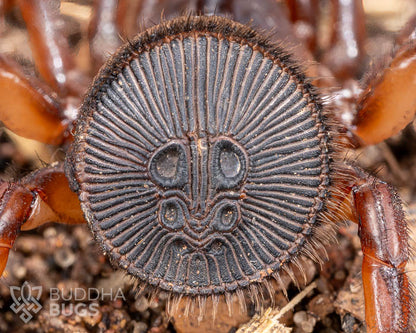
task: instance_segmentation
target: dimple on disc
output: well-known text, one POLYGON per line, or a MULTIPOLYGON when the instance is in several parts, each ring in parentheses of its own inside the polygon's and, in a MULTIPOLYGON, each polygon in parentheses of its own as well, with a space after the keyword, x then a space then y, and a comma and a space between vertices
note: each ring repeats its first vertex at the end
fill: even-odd
POLYGON ((140 35, 111 59, 97 77, 84 103, 72 152, 67 160, 67 168, 77 180, 72 186, 77 189, 85 215, 93 232, 112 261, 143 281, 166 290, 194 295, 220 293, 261 281, 297 255, 314 226, 326 192, 328 163, 326 138, 315 96, 308 85, 302 84, 302 76, 292 67, 287 55, 275 46, 271 46, 253 31, 228 20, 215 17, 192 17, 168 22, 140 35))

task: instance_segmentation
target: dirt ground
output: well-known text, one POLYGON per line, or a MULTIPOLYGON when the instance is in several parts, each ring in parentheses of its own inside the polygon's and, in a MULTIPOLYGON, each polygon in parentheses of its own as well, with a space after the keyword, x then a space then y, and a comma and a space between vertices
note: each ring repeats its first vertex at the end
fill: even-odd
MULTIPOLYGON (((0 280, 0 332, 185 332, 233 332, 254 317, 261 317, 253 306, 248 306, 247 312, 241 312, 237 301, 233 299, 230 317, 228 308, 222 301, 217 306, 215 322, 209 308, 202 321, 198 321, 199 313, 197 309, 186 318, 186 302, 179 303, 177 313, 170 320, 165 312, 168 295, 162 292, 155 298, 145 291, 140 292, 134 280, 119 271, 115 271, 92 238, 87 226, 69 226, 50 224, 29 232, 23 232, 15 244, 5 273, 0 280), (31 287, 42 286, 42 294, 39 300, 42 308, 28 323, 24 323, 12 310, 13 299, 9 286, 22 286, 26 280, 31 287), (59 309, 59 315, 55 315, 54 309, 59 309)), ((294 285, 289 277, 282 276, 283 283, 287 289, 287 296, 276 286, 275 303, 278 308, 282 308, 289 303, 287 311, 280 316, 281 332, 364 332, 362 283, 360 274, 362 256, 356 225, 340 225, 337 238, 339 243, 327 248, 328 260, 321 266, 305 259, 304 272, 295 269, 299 286, 294 285), (309 285, 309 292, 300 295, 297 305, 291 302, 305 287, 309 285)), ((363 167, 399 189, 411 222, 416 213, 416 124, 410 124, 404 131, 386 142, 348 154, 363 167)), ((43 165, 64 158, 64 149, 44 145, 18 137, 3 128, 0 132, 0 175, 7 180, 16 179, 43 165)), ((416 13, 416 7, 411 0, 403 1, 387 0, 383 1, 369 0, 365 4, 368 34, 367 51, 370 59, 389 52, 396 33, 412 13, 416 13)), ((17 11, 12 11, 0 27, 0 51, 16 58, 23 63, 30 62, 30 49, 22 21, 17 11)), ((67 33, 77 46, 78 54, 77 60, 81 68, 87 68, 85 34, 90 13, 90 1, 63 1, 61 9, 72 28, 67 33)), ((407 268, 416 281, 416 266, 411 262, 407 268)), ((416 231, 413 221, 409 227, 416 231)))

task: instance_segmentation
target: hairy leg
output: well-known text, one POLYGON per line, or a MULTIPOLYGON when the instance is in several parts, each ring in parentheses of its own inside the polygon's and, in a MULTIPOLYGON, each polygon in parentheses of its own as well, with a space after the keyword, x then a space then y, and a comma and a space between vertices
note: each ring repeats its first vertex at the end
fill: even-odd
POLYGON ((362 274, 365 302, 365 313, 367 332, 410 332, 410 313, 413 301, 408 277, 406 273, 406 267, 409 257, 408 232, 407 223, 399 196, 393 187, 378 179, 369 175, 357 167, 350 166, 348 171, 349 179, 356 178, 352 182, 343 184, 346 190, 345 201, 348 205, 343 205, 346 214, 350 219, 358 224, 363 255, 362 274))
POLYGON ((353 189, 355 210, 357 214, 359 225, 359 233, 363 255, 362 273, 364 290, 367 332, 409 332, 409 318, 411 306, 411 301, 409 281, 405 270, 408 259, 408 241, 407 226, 399 197, 392 187, 382 181, 369 181, 353 189))

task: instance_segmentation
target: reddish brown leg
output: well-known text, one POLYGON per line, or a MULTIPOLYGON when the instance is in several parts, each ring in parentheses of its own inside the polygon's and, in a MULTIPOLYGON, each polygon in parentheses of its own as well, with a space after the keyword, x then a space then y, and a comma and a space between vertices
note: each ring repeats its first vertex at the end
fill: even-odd
POLYGON ((0 59, 0 96, 2 101, 0 109, 0 118, 8 128, 22 136, 50 144, 61 144, 66 140, 71 138, 70 130, 78 112, 78 108, 87 85, 84 76, 75 72, 68 45, 59 30, 59 1, 39 1, 19 0, 19 4, 29 32, 35 62, 41 75, 54 91, 46 87, 35 78, 27 79, 17 65, 3 58, 0 59))
POLYGON ((94 75, 101 66, 112 53, 114 53, 121 43, 118 26, 116 25, 118 9, 118 0, 95 0, 93 8, 93 17, 89 26, 89 32, 91 63, 94 75))
POLYGON ((410 332, 409 321, 411 299, 409 283, 405 270, 408 259, 408 241, 407 226, 399 197, 392 187, 380 181, 368 180, 367 182, 353 189, 354 203, 359 225, 359 233, 363 254, 362 276, 364 289, 367 332, 410 332))
POLYGON ((29 33, 32 51, 36 65, 40 73, 47 83, 57 92, 60 97, 75 96, 84 95, 86 87, 85 80, 80 74, 75 72, 73 61, 67 42, 59 28, 59 1, 48 1, 42 0, 38 1, 26 0, 19 0, 19 5, 29 33))
POLYGON ((327 65, 333 72, 336 77, 343 80, 353 77, 357 74, 360 69, 361 61, 364 55, 365 26, 364 17, 364 13, 362 5, 362 0, 331 0, 332 7, 332 11, 331 15, 332 19, 332 28, 330 45, 323 58, 323 63, 327 65))
POLYGON ((287 5, 290 13, 290 18, 294 25, 294 29, 296 34, 300 40, 305 41, 310 51, 313 52, 316 50, 317 42, 317 20, 319 9, 319 4, 318 0, 286 0, 287 5))
POLYGON ((118 0, 117 13, 116 22, 117 20, 117 25, 123 37, 131 38, 135 34, 139 32, 137 25, 137 13, 139 8, 143 1, 138 1, 132 2, 129 0, 118 0))
POLYGON ((49 222, 57 222, 71 224, 85 223, 78 198, 70 189, 61 163, 56 165, 33 172, 18 183, 11 183, 3 182, 0 186, 0 274, 2 274, 7 262, 9 251, 11 249, 20 230, 27 230, 32 229, 49 222))
MULTIPOLYGON (((362 274, 365 302, 365 313, 367 332, 410 332, 410 311, 412 303, 409 281, 406 272, 406 266, 409 256, 407 222, 404 215, 401 201, 395 190, 389 185, 367 174, 359 168, 350 166, 348 173, 356 179, 350 185, 344 184, 348 194, 345 198, 345 203, 349 202, 349 206, 343 205, 346 215, 359 226, 359 233, 363 255, 362 274)), ((343 198, 338 201, 342 202, 343 198)))
POLYGON ((374 144, 382 141, 397 133, 402 129, 414 118, 416 110, 416 82, 414 79, 416 76, 416 49, 413 44, 407 43, 400 48, 387 68, 372 80, 359 98, 357 107, 358 111, 353 122, 352 132, 356 134, 362 144, 374 144))
POLYGON ((34 78, 30 80, 24 76, 18 65, 12 61, 0 55, 0 120, 10 129, 17 134, 28 138, 33 139, 50 144, 61 144, 65 139, 67 134, 66 129, 68 125, 68 121, 61 117, 62 111, 61 106, 51 95, 47 88, 42 86, 40 82, 34 78))
POLYGON ((355 145, 367 145, 376 144, 396 134, 412 121, 416 113, 416 96, 414 92, 416 88, 416 49, 415 45, 416 37, 416 17, 413 17, 398 37, 396 42, 398 46, 392 59, 380 70, 376 67, 372 69, 373 73, 369 77, 363 90, 356 88, 352 89, 347 88, 348 94, 342 93, 335 95, 334 108, 344 111, 337 114, 351 135, 355 145))

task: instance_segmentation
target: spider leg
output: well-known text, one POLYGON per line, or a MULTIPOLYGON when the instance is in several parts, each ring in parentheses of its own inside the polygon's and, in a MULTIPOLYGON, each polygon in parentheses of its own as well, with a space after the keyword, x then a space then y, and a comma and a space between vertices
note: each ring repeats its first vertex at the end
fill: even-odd
POLYGON ((299 39, 305 42, 308 48, 312 52, 316 51, 317 44, 317 18, 319 14, 319 5, 318 0, 286 0, 286 3, 289 10, 291 20, 294 24, 294 28, 295 32, 299 39))
POLYGON ((359 226, 359 233, 363 254, 362 274, 365 298, 366 324, 369 332, 408 332, 411 299, 409 281, 405 271, 408 258, 408 243, 407 226, 402 209, 400 200, 394 189, 384 182, 378 181, 374 182, 368 182, 354 188, 353 192, 355 209, 358 216, 359 226))
POLYGON ((375 144, 384 140, 399 132, 402 129, 414 118, 416 110, 416 99, 414 93, 416 89, 416 50, 414 41, 408 39, 408 42, 402 45, 398 50, 387 68, 379 74, 376 73, 366 88, 358 98, 357 109, 358 111, 354 117, 351 130, 358 138, 361 144, 375 144))
POLYGON ((331 0, 331 17, 332 21, 330 25, 331 29, 330 45, 324 54, 322 61, 333 73, 336 77, 342 80, 348 79, 358 74, 360 70, 360 65, 365 53, 364 49, 365 33, 365 23, 364 12, 362 4, 362 0, 331 0))
POLYGON ((70 190, 68 182, 64 172, 63 163, 61 163, 33 172, 19 182, 12 183, 4 182, 0 184, 0 275, 2 274, 6 265, 9 253, 21 229, 22 230, 29 230, 49 222, 58 222, 68 224, 80 224, 85 222, 78 198, 75 193, 70 190))
POLYGON ((144 5, 144 1, 131 2, 130 0, 118 0, 117 9, 117 25, 120 32, 123 37, 131 38, 135 34, 141 31, 138 28, 137 20, 139 15, 140 8, 144 5))
POLYGON ((21 12, 26 24, 30 39, 31 48, 36 65, 41 75, 54 91, 56 91, 59 97, 76 96, 82 96, 85 92, 87 85, 85 78, 79 73, 75 71, 74 60, 70 51, 67 41, 62 32, 59 13, 59 1, 43 1, 21 0, 19 4, 21 12))
POLYGON ((93 7, 93 16, 91 21, 90 21, 88 34, 91 59, 91 67, 93 70, 94 75, 105 61, 106 61, 110 54, 114 53, 121 44, 121 40, 119 36, 119 31, 117 19, 118 19, 118 0, 95 0, 93 7))
POLYGON ((0 105, 0 120, 11 130, 17 134, 28 138, 33 139, 50 144, 59 144, 63 142, 68 134, 66 131, 68 123, 61 115, 61 106, 57 100, 52 97, 48 87, 42 86, 41 82, 35 78, 30 79, 25 76, 19 66, 14 62, 0 55, 0 98, 2 102, 0 105))
POLYGON ((352 206, 352 220, 358 224, 363 255, 362 274, 365 302, 365 317, 368 332, 408 332, 410 328, 410 317, 412 301, 409 279, 406 273, 406 267, 409 257, 408 234, 407 224, 400 199, 396 191, 388 184, 367 174, 363 171, 356 167, 351 167, 350 171, 356 176, 356 181, 349 186, 352 206))
POLYGON ((2 103, 0 107, 0 120, 10 129, 19 135, 46 143, 58 145, 72 138, 70 132, 78 111, 78 107, 87 85, 85 78, 82 74, 75 71, 68 45, 59 28, 59 3, 52 1, 31 1, 23 0, 18 2, 27 26, 30 38, 33 55, 38 70, 50 88, 35 78, 27 78, 17 64, 4 57, 0 57, 0 83, 2 103))

